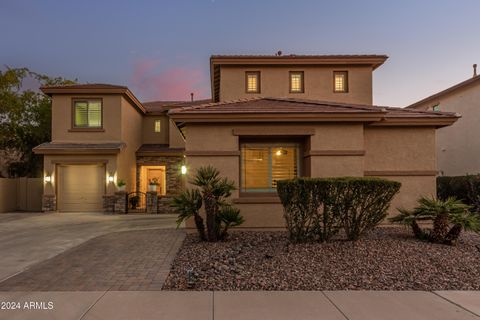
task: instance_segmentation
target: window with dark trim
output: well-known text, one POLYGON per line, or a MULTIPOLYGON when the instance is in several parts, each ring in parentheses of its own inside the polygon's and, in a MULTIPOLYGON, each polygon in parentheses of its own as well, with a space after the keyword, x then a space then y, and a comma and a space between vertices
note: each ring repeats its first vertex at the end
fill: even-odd
POLYGON ((102 128, 102 101, 99 99, 90 99, 86 100, 73 100, 73 128, 102 128))
POLYGON ((156 133, 160 133, 161 131, 161 120, 158 119, 154 121, 154 132, 156 133))
POLYGON ((344 93, 348 92, 348 71, 334 71, 333 83, 334 87, 334 92, 339 93, 344 93))
POLYGON ((278 180, 291 179, 299 176, 300 150, 300 144, 296 143, 241 143, 240 147, 241 151, 241 181, 240 192, 276 192, 276 185, 278 180))
POLYGON ((304 72, 302 71, 291 71, 289 74, 289 89, 290 93, 303 93, 304 91, 304 72))
POLYGON ((247 71, 245 74, 245 79, 246 93, 260 93, 260 71, 247 71))

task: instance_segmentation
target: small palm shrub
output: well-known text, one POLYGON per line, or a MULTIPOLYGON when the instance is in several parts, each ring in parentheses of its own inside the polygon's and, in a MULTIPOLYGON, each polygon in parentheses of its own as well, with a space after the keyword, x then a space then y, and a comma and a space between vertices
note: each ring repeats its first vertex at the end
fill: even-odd
POLYGON ((474 214, 469 211, 472 207, 453 197, 450 197, 445 200, 423 197, 418 200, 418 206, 411 210, 399 209, 399 214, 390 219, 391 222, 406 225, 411 227, 415 237, 433 242, 452 245, 456 243, 460 235, 462 230, 480 231, 480 219, 478 215, 474 214), (432 225, 432 229, 422 229, 418 223, 420 221, 430 222, 432 225))
POLYGON ((178 214, 177 225, 189 218, 194 218, 197 231, 201 240, 216 241, 225 239, 229 228, 241 225, 244 221, 239 209, 235 208, 226 200, 235 188, 234 183, 226 178, 221 178, 219 171, 211 166, 206 166, 198 169, 191 183, 200 189, 187 190, 175 197, 172 202, 172 206, 175 207, 178 214), (206 228, 204 221, 199 212, 203 205, 206 217, 206 228))
POLYGON ((372 229, 386 217, 388 208, 393 197, 400 189, 401 184, 398 182, 375 178, 351 177, 342 178, 301 178, 290 180, 277 181, 277 191, 284 207, 284 215, 290 239, 295 242, 316 240, 321 241, 328 241, 343 228, 348 240, 358 240, 362 234, 372 229))

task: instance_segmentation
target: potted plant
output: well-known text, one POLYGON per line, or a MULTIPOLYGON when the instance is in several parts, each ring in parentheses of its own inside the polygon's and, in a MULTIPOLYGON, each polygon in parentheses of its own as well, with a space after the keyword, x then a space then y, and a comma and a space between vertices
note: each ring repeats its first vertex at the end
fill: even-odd
POLYGON ((157 191, 157 186, 159 185, 158 178, 153 178, 149 180, 148 191, 157 191))
POLYGON ((117 187, 118 191, 125 191, 126 185, 125 181, 122 179, 121 179, 117 181, 117 187))

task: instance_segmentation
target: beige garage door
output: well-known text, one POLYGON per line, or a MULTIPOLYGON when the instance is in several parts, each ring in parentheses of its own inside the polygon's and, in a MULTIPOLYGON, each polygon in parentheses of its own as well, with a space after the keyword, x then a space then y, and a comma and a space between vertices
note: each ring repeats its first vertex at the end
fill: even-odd
POLYGON ((60 165, 58 169, 58 211, 102 211, 102 197, 105 191, 105 167, 102 165, 60 165))

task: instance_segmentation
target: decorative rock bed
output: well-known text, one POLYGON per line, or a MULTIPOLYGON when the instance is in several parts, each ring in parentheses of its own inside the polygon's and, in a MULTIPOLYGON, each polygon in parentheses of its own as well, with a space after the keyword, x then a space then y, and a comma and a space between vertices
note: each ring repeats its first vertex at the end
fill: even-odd
POLYGON ((285 232, 232 232, 228 241, 215 243, 199 242, 196 234, 188 235, 173 264, 172 268, 163 288, 165 290, 480 290, 480 235, 472 233, 463 233, 457 246, 450 246, 427 243, 415 239, 407 229, 395 227, 379 227, 358 242, 350 242, 339 240, 328 243, 312 243, 290 244, 285 232), (187 283, 187 269, 193 269, 193 283, 187 283))

